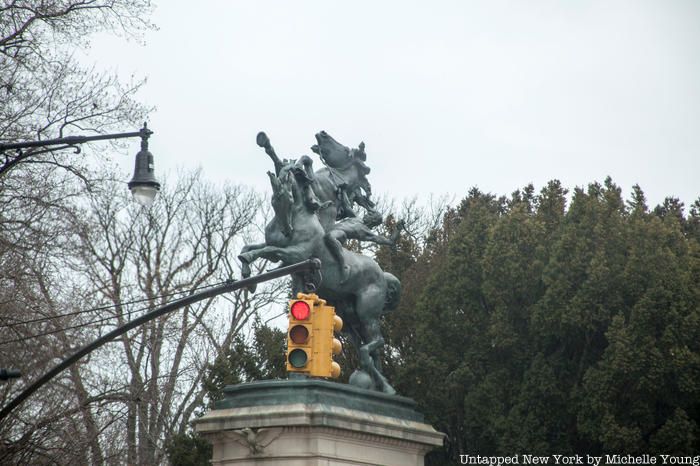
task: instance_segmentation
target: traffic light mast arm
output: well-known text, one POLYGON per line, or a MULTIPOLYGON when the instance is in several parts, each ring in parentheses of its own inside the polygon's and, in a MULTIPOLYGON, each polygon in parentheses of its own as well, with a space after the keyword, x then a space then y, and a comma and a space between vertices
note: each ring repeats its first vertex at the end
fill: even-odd
POLYGON ((306 261, 276 269, 272 271, 236 281, 231 281, 227 283, 177 300, 167 304, 126 323, 83 347, 54 367, 46 374, 31 384, 0 410, 0 420, 4 419, 11 411, 40 388, 64 370, 88 354, 121 335, 134 328, 163 315, 191 304, 225 293, 234 291, 252 285, 295 273, 307 271, 316 271, 320 269, 320 259, 311 259, 306 261))

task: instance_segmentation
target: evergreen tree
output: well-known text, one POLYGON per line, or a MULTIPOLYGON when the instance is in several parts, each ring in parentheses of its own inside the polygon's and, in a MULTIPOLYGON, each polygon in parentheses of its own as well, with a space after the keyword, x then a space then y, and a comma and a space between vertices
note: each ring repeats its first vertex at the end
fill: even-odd
POLYGON ((400 392, 417 400, 429 423, 449 435, 445 449, 429 454, 427 464, 455 464, 460 454, 569 453, 665 453, 692 454, 700 450, 700 396, 700 248, 698 244, 699 200, 685 217, 682 202, 671 197, 650 212, 640 186, 634 186, 630 201, 624 202, 620 188, 610 180, 575 189, 568 209, 565 190, 557 180, 549 183, 536 196, 531 185, 505 199, 472 190, 457 208, 447 212, 441 227, 427 238, 421 247, 404 250, 402 279, 404 286, 401 304, 388 319, 389 368, 400 392))

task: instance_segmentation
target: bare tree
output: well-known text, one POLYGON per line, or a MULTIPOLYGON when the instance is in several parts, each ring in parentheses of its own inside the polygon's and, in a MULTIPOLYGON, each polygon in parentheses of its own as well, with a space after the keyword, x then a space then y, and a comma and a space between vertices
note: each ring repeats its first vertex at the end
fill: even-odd
MULTIPOLYGON (((141 210, 130 204, 125 194, 111 190, 93 194, 90 208, 83 214, 79 232, 81 257, 74 267, 85 279, 85 289, 111 307, 104 311, 103 318, 109 317, 103 331, 114 325, 120 325, 179 296, 238 275, 238 266, 230 260, 235 257, 244 233, 253 227, 253 221, 261 209, 261 199, 240 187, 226 187, 220 190, 201 181, 198 173, 181 177, 173 187, 165 186, 155 205, 149 210, 141 210)), ((97 399, 101 393, 110 393, 112 400, 100 409, 111 414, 94 420, 97 431, 101 424, 112 424, 110 437, 122 433, 124 440, 117 443, 116 450, 101 446, 103 457, 112 455, 131 464, 159 464, 165 460, 164 443, 171 434, 184 432, 196 409, 202 405, 205 394, 201 384, 204 366, 230 347, 234 338, 251 317, 275 301, 284 287, 284 283, 278 283, 250 295, 244 291, 233 293, 225 300, 212 299, 158 319, 121 338, 119 351, 114 346, 98 353, 83 374, 83 379, 105 382, 85 398, 97 399)))
MULTIPOLYGON (((56 154, 25 151, 0 154, 0 314, 0 366, 22 368, 23 380, 1 385, 0 402, 5 402, 26 384, 99 330, 84 325, 86 315, 77 312, 80 303, 75 302, 73 284, 66 277, 65 265, 70 256, 71 204, 90 184, 94 176, 89 168, 89 158, 66 151, 56 154)), ((150 2, 141 0, 55 0, 44 2, 13 0, 0 2, 0 142, 51 138, 80 133, 118 132, 140 123, 148 111, 132 98, 141 82, 123 84, 112 74, 99 73, 78 63, 72 56, 74 46, 86 46, 92 32, 106 31, 138 39, 141 33, 151 27, 147 19, 151 9, 150 2)), ((52 389, 19 410, 17 416, 0 426, 0 463, 46 464, 100 462, 100 457, 92 440, 99 433, 90 430, 89 412, 75 402, 76 394, 82 398, 91 392, 80 387, 79 373, 72 370, 57 381, 52 389)))
MULTIPOLYGON (((0 94, 0 140, 13 140, 62 136, 67 129, 101 131, 114 129, 143 116, 143 109, 131 98, 137 86, 122 86, 114 75, 97 73, 80 65, 72 56, 72 47, 87 46, 90 35, 96 32, 107 31, 135 38, 151 26, 147 21, 151 6, 149 0, 54 0, 47 2, 13 0, 0 2, 0 94)), ((32 158, 27 163, 55 161, 32 158)))
MULTIPOLYGON (((152 209, 143 211, 132 203, 120 182, 102 183, 85 199, 68 200, 46 211, 56 216, 46 219, 39 236, 27 235, 27 239, 45 245, 28 247, 29 254, 0 254, 1 263, 22 273, 0 286, 0 328, 6 330, 0 340, 0 359, 26 369, 24 380, 27 384, 79 346, 136 317, 178 297, 239 275, 237 266, 232 260, 246 237, 257 234, 263 222, 264 203, 255 194, 240 187, 217 188, 202 181, 198 173, 181 176, 171 187, 167 182, 152 209)), ((23 405, 0 425, 0 462, 42 464, 158 464, 165 461, 164 444, 173 433, 184 433, 196 409, 202 406, 205 393, 201 383, 205 366, 230 348, 251 317, 258 315, 286 291, 284 281, 261 287, 253 296, 244 291, 200 303, 156 320, 133 331, 81 361, 23 405)), ((0 386, 6 403, 24 384, 0 386)))
MULTIPOLYGON (((149 212, 136 209, 126 200, 123 187, 90 170, 89 158, 66 151, 59 154, 34 152, 1 154, 0 158, 0 297, 0 363, 6 367, 20 367, 25 374, 21 381, 0 385, 0 402, 5 403, 25 386, 80 345, 165 302, 218 281, 235 277, 237 270, 229 258, 260 208, 260 200, 240 188, 216 189, 203 183, 197 175, 186 176, 170 189, 165 187, 159 200, 149 212)), ((0 427, 0 464, 156 464, 164 462, 163 443, 172 432, 183 432, 204 395, 200 384, 203 365, 227 349, 251 316, 279 296, 279 285, 258 291, 253 299, 244 292, 197 305, 152 322, 82 360, 17 410, 0 427)), ((150 26, 147 19, 152 6, 148 0, 54 0, 46 2, 0 0, 0 142, 52 138, 74 134, 120 132, 140 124, 148 110, 133 99, 142 82, 122 84, 112 74, 103 74, 79 64, 72 56, 72 47, 86 45, 91 32, 106 31, 136 38, 150 26)))
MULTIPOLYGON (((36 180, 39 174, 23 170, 16 172, 17 180, 31 184, 32 189, 16 190, 2 190, 4 180, 0 181, 0 191, 5 202, 0 212, 0 330, 0 363, 4 367, 16 367, 22 370, 24 378, 12 384, 3 384, 0 399, 4 404, 23 387, 25 381, 30 381, 41 375, 61 357, 86 338, 72 329, 78 322, 77 315, 63 315, 76 308, 70 299, 71 283, 63 278, 63 267, 68 256, 70 231, 70 202, 74 193, 72 183, 61 173, 45 173, 44 179, 36 180)), ((77 412, 69 377, 60 378, 54 390, 20 409, 17 416, 0 425, 0 463, 51 464, 57 462, 83 462, 86 446, 81 442, 87 437, 75 434, 76 426, 71 413, 77 412)))

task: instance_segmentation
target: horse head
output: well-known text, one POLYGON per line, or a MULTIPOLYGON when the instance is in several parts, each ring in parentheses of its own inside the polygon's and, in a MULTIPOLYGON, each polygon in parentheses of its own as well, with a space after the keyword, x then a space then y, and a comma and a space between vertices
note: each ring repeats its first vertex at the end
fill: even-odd
POLYGON ((286 238, 291 237, 294 229, 294 214, 314 214, 319 207, 317 203, 312 202, 309 196, 311 195, 310 186, 313 174, 309 175, 301 159, 300 161, 287 161, 281 168, 278 175, 268 171, 273 193, 272 198, 272 205, 275 212, 280 229, 286 238))
POLYGON ((289 238, 293 232, 292 219, 292 210, 294 203, 294 187, 290 181, 294 177, 288 167, 283 167, 278 176, 269 171, 267 172, 272 188, 272 195, 271 202, 280 230, 285 237, 289 238))
POLYGON ((362 141, 357 149, 352 149, 338 142, 325 131, 321 131, 315 135, 317 144, 311 147, 312 151, 320 156, 323 162, 328 166, 337 170, 343 171, 354 165, 357 167, 362 175, 368 174, 370 170, 365 163, 366 159, 365 146, 362 141))

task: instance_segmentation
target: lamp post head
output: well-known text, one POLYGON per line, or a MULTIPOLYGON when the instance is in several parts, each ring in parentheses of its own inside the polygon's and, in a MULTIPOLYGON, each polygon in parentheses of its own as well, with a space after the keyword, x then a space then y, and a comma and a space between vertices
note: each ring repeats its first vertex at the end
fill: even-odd
POLYGON ((154 166, 153 155, 148 149, 148 138, 153 132, 147 128, 146 122, 140 131, 141 135, 141 149, 136 155, 134 175, 128 185, 136 201, 146 207, 148 207, 152 204, 155 197, 160 188, 160 184, 157 181, 154 175, 154 166))

